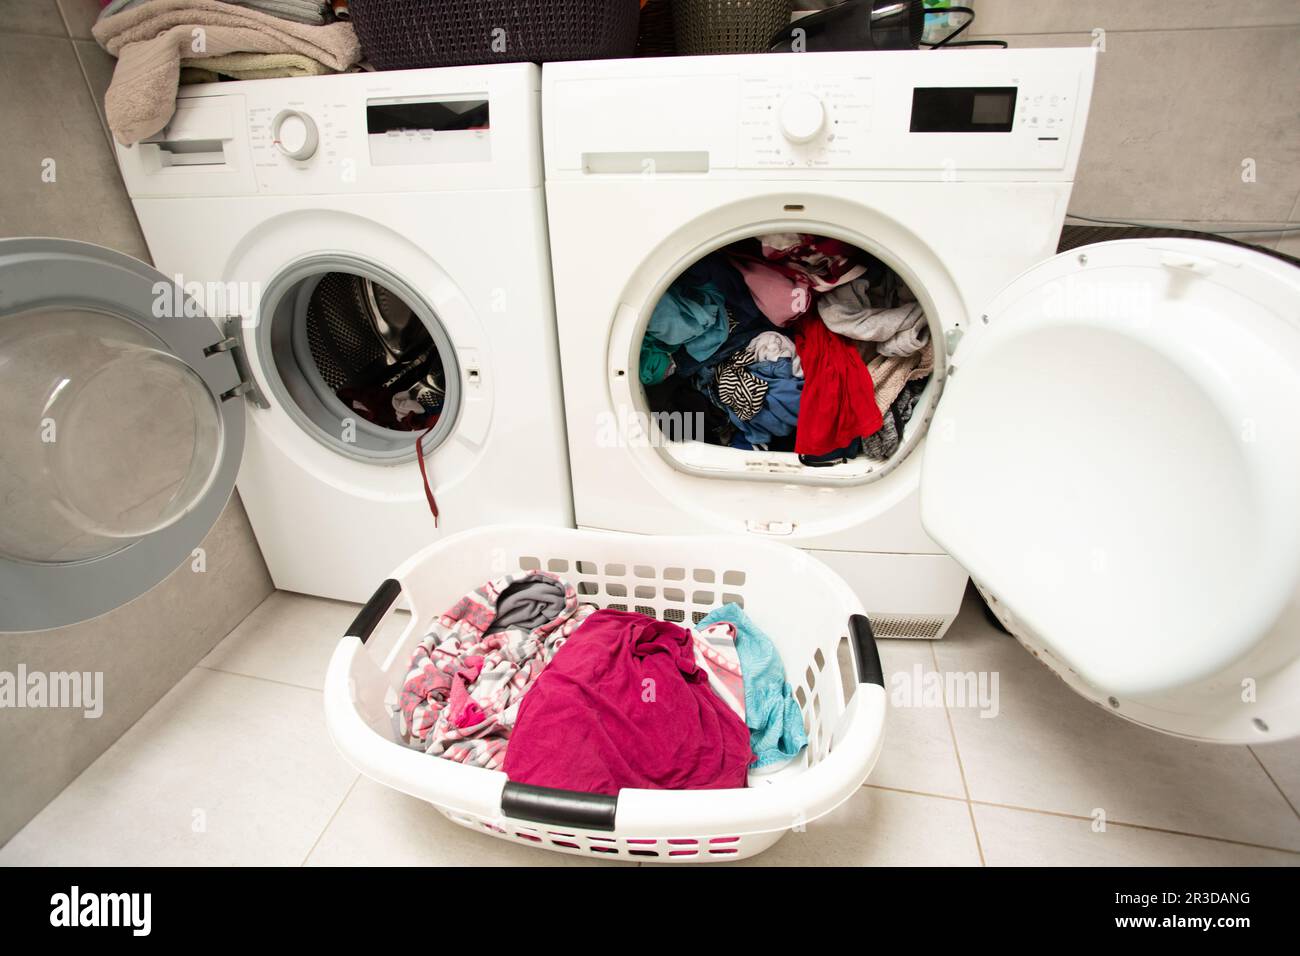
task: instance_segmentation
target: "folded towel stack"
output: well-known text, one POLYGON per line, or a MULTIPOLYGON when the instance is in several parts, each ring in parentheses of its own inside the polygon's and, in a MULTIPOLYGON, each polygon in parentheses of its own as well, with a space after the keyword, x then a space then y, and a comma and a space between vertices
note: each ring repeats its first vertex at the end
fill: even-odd
POLYGON ((119 142, 129 146, 162 130, 172 117, 182 67, 207 70, 211 77, 218 74, 246 79, 345 71, 360 60, 360 49, 350 22, 326 22, 324 1, 306 0, 114 0, 104 9, 92 32, 98 43, 119 60, 105 98, 105 111, 110 129, 119 142), (317 20, 301 19, 318 14, 317 20))
MULTIPOLYGON (((322 25, 329 19, 329 0, 221 0, 225 2, 253 9, 283 19, 305 24, 322 25)), ((102 18, 137 7, 150 0, 110 0, 104 6, 99 16, 102 18)))

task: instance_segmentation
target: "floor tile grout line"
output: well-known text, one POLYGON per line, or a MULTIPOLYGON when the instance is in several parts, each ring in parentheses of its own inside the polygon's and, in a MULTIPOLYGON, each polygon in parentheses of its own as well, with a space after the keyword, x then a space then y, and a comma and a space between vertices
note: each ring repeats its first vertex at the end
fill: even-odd
POLYGON ((971 802, 963 797, 931 792, 877 784, 868 783, 864 784, 864 789, 871 789, 908 795, 913 795, 946 800, 951 802, 966 803, 971 802))
POLYGON ((236 676, 265 682, 281 686, 323 694, 323 688, 299 684, 258 675, 229 670, 211 665, 199 663, 194 668, 200 668, 211 672, 224 674, 228 676, 236 676))
POLYGON ((63 9, 63 5, 59 0, 55 0, 55 7, 68 39, 73 39, 71 31, 71 25, 63 9))
POLYGON ((1263 761, 1255 750, 1253 746, 1247 745, 1247 749, 1257 762, 1264 773, 1273 784, 1280 794, 1290 807, 1297 817, 1300 817, 1300 812, 1285 791, 1269 771, 1263 761))
MULTIPOLYGON (((1252 842, 1224 837, 1116 820, 1107 819, 1106 825, 1170 835, 1180 836, 1285 853, 1300 856, 1300 850, 1279 846, 1252 842)), ((972 800, 972 805, 1030 813, 1086 822, 1092 822, 1092 817, 1058 811, 979 800, 972 800)))
POLYGON ((319 844, 321 840, 354 790, 362 775, 357 773, 340 802, 332 813, 298 867, 304 867, 319 844))
MULTIPOLYGON (((120 174, 120 170, 117 158, 115 141, 106 121, 106 116, 101 110, 97 95, 88 74, 85 62, 75 40, 70 40, 71 47, 90 99, 94 113, 108 144, 109 154, 115 170, 120 174)), ((134 208, 131 213, 134 217, 134 208)))
MULTIPOLYGON (((882 785, 866 782, 864 788, 966 803, 972 807, 979 806, 1057 817, 1090 823, 1091 817, 1059 811, 976 799, 967 799, 947 794, 882 785)), ((1300 855, 1300 850, 1275 845, 1249 842, 1225 837, 1159 827, 1125 821, 1108 820, 1108 825, 1205 840, 1300 855)))
MULTIPOLYGON (((987 866, 971 800, 970 788, 966 778, 963 762, 961 758, 954 725, 946 698, 943 701, 943 708, 964 793, 969 817, 981 866, 987 866)), ((930 646, 931 656, 936 674, 942 674, 942 669, 937 657, 935 643, 931 642, 930 646)))
POLYGON ((69 40, 74 39, 66 32, 62 34, 54 33, 43 33, 31 31, 0 29, 0 38, 11 36, 18 37, 41 38, 59 40, 69 40))

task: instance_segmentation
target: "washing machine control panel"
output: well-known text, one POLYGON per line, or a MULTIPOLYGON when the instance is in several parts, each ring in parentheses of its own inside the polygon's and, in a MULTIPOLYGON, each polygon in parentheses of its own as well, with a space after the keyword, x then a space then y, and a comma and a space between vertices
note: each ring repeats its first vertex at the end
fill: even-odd
POLYGON ((285 78, 257 82, 200 84, 181 88, 173 118, 164 129, 133 147, 118 148, 119 160, 130 197, 209 196, 330 196, 344 194, 405 194, 536 187, 540 186, 538 81, 536 68, 523 63, 452 71, 402 71, 285 78))
POLYGON ((250 103, 247 113, 248 137, 252 161, 262 192, 278 189, 282 177, 287 177, 286 182, 296 182, 307 170, 326 170, 331 179, 345 179, 350 157, 347 103, 320 100, 310 103, 303 101, 265 101, 250 103))
POLYGON ((273 120, 271 125, 272 145, 283 155, 290 159, 304 161, 311 159, 316 153, 319 141, 318 127, 310 114, 302 110, 286 109, 280 111, 273 120))

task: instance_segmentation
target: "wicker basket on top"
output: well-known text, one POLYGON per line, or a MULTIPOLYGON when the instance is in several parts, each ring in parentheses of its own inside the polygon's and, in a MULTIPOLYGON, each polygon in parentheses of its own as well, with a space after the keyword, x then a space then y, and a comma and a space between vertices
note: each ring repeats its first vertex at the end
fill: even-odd
POLYGON ((790 23, 792 0, 672 0, 672 12, 678 53, 682 55, 766 52, 773 36, 790 23))
POLYGON ((531 61, 536 62, 627 57, 635 51, 639 10, 639 0, 441 0, 350 0, 351 16, 365 59, 377 69, 384 70, 531 61))

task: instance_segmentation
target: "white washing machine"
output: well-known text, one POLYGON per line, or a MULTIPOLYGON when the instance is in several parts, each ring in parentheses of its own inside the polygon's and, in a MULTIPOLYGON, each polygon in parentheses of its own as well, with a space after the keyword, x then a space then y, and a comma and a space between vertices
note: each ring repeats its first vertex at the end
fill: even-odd
POLYGON ((799 54, 548 64, 543 74, 547 196, 576 512, 579 526, 645 533, 736 532, 786 541, 819 556, 859 590, 880 637, 941 636, 957 612, 968 572, 1017 636, 1077 690, 1132 721, 1205 740, 1257 741, 1300 733, 1300 424, 1293 412, 1300 397, 1300 272, 1254 251, 1177 239, 1107 243, 1054 258, 1088 115, 1096 51, 1084 49, 799 54), (649 406, 638 376, 639 348, 653 308, 673 280, 704 255, 773 232, 813 234, 847 242, 887 264, 923 305, 934 344, 934 368, 893 457, 810 469, 794 454, 669 440, 649 406))
MULTIPOLYGON (((277 588, 361 602, 394 567, 441 535, 495 521, 573 526, 542 190, 538 67, 510 65, 211 84, 182 89, 174 119, 159 135, 118 154, 123 174, 157 270, 94 247, 68 243, 5 244, 8 327, 15 354, 51 356, 25 386, 36 409, 78 391, 84 443, 34 444, 30 460, 8 472, 31 518, 13 544, 24 564, 5 579, 26 610, 11 606, 0 629, 51 626, 99 613, 151 587, 195 548, 229 494, 237 462, 240 493, 277 588), (87 409, 108 404, 108 386, 149 379, 144 357, 125 360, 119 382, 80 387, 93 370, 60 353, 56 335, 78 329, 106 344, 101 354, 146 355, 176 381, 142 406, 143 385, 121 399, 136 417, 96 418, 87 409), (101 450, 130 449, 129 468, 166 460, 171 470, 98 506, 89 518, 72 501, 91 498, 88 441, 101 450), (46 317, 26 324, 48 347, 20 346, 18 319, 37 312, 46 317), (66 490, 40 479, 61 469, 66 490), (112 433, 144 422, 131 439, 112 433), (141 508, 149 520, 122 517, 141 508)), ((23 419, 20 430, 25 443, 37 426, 23 419)))

